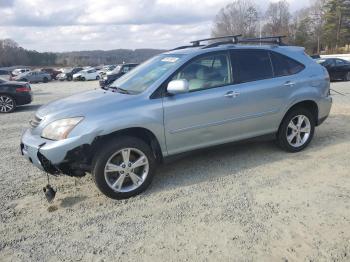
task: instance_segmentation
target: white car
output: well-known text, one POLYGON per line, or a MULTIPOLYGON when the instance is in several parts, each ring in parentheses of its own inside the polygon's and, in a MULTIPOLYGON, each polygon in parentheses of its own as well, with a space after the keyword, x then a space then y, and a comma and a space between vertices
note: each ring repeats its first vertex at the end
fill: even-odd
POLYGON ((21 74, 26 73, 30 71, 31 71, 31 70, 27 68, 22 68, 24 69, 16 69, 12 71, 12 76, 16 76, 21 74))
POLYGON ((79 72, 73 75, 73 80, 77 81, 78 80, 84 81, 87 80, 99 80, 100 78, 100 76, 97 70, 93 68, 89 68, 91 69, 86 69, 79 72))

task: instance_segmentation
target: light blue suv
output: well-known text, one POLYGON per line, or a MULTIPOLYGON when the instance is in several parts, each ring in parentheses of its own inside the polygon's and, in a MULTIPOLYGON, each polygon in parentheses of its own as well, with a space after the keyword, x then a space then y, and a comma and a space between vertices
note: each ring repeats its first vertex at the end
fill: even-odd
POLYGON ((116 199, 128 198, 141 192, 150 184, 157 165, 169 156, 207 147, 269 134, 273 134, 281 148, 289 152, 297 152, 305 148, 313 138, 315 127, 321 124, 329 115, 331 104, 329 75, 325 69, 304 53, 304 48, 283 45, 280 37, 252 39, 241 39, 236 35, 213 40, 207 46, 202 43, 211 39, 193 41, 192 45, 180 47, 152 58, 115 81, 108 90, 96 90, 58 100, 40 108, 31 122, 31 127, 23 135, 21 143, 21 152, 31 163, 50 174, 63 174, 71 176, 83 176, 86 172, 91 173, 97 186, 106 196, 116 199))

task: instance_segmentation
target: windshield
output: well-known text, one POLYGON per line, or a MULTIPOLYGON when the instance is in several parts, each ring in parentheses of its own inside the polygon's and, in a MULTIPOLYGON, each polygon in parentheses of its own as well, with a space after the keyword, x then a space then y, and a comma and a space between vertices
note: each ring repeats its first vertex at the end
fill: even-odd
POLYGON ((67 68, 69 69, 65 69, 64 68, 63 73, 68 73, 72 72, 73 69, 71 68, 67 68))
POLYGON ((142 64, 136 67, 132 70, 115 81, 110 85, 110 88, 125 90, 129 93, 140 93, 147 89, 151 85, 171 69, 175 67, 180 61, 183 55, 175 54, 166 55, 168 54, 163 54, 154 57, 148 60, 142 64))

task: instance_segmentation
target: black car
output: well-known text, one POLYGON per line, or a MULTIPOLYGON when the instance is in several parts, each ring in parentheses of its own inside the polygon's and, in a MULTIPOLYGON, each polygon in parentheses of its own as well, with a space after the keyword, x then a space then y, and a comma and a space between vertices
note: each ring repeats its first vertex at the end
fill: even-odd
POLYGON ((79 72, 84 69, 81 67, 74 67, 76 68, 67 69, 62 72, 62 73, 57 75, 56 78, 57 79, 62 81, 65 80, 72 81, 73 79, 73 75, 79 72))
POLYGON ((32 102, 32 95, 31 88, 29 84, 30 83, 22 82, 14 82, 6 81, 2 79, 0 79, 0 113, 9 113, 15 110, 16 107, 22 105, 28 104, 32 102))
POLYGON ((317 62, 324 66, 327 70, 330 76, 331 81, 332 80, 339 80, 350 81, 350 62, 342 59, 336 58, 326 58, 322 59, 322 58, 317 60, 317 62))
POLYGON ((133 63, 126 63, 128 64, 123 64, 119 65, 112 71, 107 73, 105 77, 99 81, 99 83, 101 88, 105 88, 107 87, 117 79, 137 66, 139 64, 133 63))

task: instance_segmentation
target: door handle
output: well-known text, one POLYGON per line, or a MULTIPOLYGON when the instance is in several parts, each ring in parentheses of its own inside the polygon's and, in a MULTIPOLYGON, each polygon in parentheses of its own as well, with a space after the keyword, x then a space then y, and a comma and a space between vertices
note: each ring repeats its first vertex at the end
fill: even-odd
POLYGON ((284 86, 290 86, 291 87, 295 85, 295 83, 291 81, 288 81, 284 83, 284 86))
POLYGON ((223 96, 229 98, 234 98, 240 95, 240 93, 236 91, 230 91, 228 92, 223 96))

